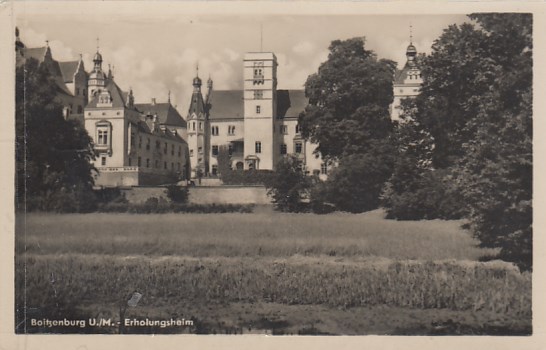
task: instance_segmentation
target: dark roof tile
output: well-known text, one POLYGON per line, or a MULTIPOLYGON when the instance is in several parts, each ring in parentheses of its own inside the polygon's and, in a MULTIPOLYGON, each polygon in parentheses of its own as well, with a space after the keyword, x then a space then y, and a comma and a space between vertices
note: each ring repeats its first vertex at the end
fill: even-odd
POLYGON ((68 82, 73 82, 73 80, 74 76, 78 69, 79 63, 79 61, 70 61, 68 62, 59 62, 60 71, 65 83, 68 82))
POLYGON ((210 106, 209 115, 209 119, 213 120, 230 119, 244 119, 244 109, 243 90, 213 90, 209 100, 210 106))
POLYGON ((180 127, 186 128, 186 122, 175 108, 171 104, 167 102, 168 103, 142 104, 135 104, 136 109, 145 115, 153 115, 157 114, 159 123, 164 124, 169 126, 180 127))
POLYGON ((277 90, 277 117, 282 119, 287 118, 298 118, 300 113, 303 112, 308 103, 308 98, 306 98, 304 90, 277 90))

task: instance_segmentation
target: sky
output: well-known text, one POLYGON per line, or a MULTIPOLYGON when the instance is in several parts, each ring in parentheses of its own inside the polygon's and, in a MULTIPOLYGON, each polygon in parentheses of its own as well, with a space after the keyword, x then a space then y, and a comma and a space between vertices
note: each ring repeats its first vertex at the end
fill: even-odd
POLYGON ((93 68, 92 58, 97 49, 97 40, 103 59, 103 69, 107 70, 109 64, 114 67, 114 79, 123 90, 133 89, 136 102, 145 103, 156 97, 158 102, 165 102, 171 90, 171 100, 185 118, 192 89, 191 82, 199 65, 199 76, 205 81, 210 75, 217 90, 236 89, 242 88, 242 61, 245 51, 273 51, 278 59, 278 87, 282 89, 302 89, 308 76, 317 71, 319 65, 327 59, 329 45, 332 40, 365 37, 367 49, 375 51, 379 58, 393 59, 401 66, 405 63, 405 52, 410 40, 410 24, 412 28, 413 43, 419 52, 429 53, 433 42, 450 25, 469 21, 465 15, 321 15, 245 13, 188 13, 178 10, 133 14, 117 13, 110 8, 102 10, 101 4, 97 2, 92 10, 64 3, 63 11, 42 10, 38 11, 27 7, 17 13, 15 23, 19 27, 21 39, 27 47, 42 47, 48 39, 54 59, 60 61, 77 60, 82 53, 87 72, 93 68))

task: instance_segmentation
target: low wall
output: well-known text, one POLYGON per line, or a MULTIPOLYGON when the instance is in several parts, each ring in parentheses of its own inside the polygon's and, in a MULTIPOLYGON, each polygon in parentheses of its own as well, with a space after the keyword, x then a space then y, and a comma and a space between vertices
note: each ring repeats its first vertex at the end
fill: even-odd
POLYGON ((214 203, 223 204, 270 204, 271 201, 264 186, 217 186, 211 187, 199 186, 197 187, 191 187, 189 192, 190 196, 189 198, 190 202, 198 204, 210 204, 214 203))
MULTIPOLYGON (((267 190, 262 186, 198 186, 189 188, 189 203, 202 204, 271 204, 271 200, 267 195, 267 190)), ((148 187, 138 187, 122 188, 121 190, 125 195, 128 201, 132 203, 139 203, 144 202, 149 198, 154 197, 167 199, 165 187, 153 186, 148 187)))
POLYGON ((111 168, 99 169, 99 173, 95 180, 95 186, 114 187, 118 187, 123 186, 127 187, 132 186, 151 186, 177 182, 177 176, 169 172, 157 171, 134 167, 109 167, 111 168))

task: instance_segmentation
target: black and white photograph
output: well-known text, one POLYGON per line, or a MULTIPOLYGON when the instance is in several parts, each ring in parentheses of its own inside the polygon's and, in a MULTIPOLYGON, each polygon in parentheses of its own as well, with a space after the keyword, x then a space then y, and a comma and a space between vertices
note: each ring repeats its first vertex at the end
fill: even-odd
POLYGON ((14 125, 9 131, 14 152, 3 160, 14 163, 10 181, 14 231, 13 268, 13 330, 15 336, 52 335, 132 335, 220 337, 277 336, 290 339, 341 336, 475 336, 507 336, 521 340, 535 335, 533 301, 534 186, 533 117, 537 61, 534 55, 537 15, 532 9, 504 11, 493 8, 439 12, 307 11, 278 1, 261 10, 253 4, 238 11, 185 2, 99 2, 28 2, 11 3, 9 46, 13 76, 1 81, 13 89, 14 111, 3 116, 14 125))

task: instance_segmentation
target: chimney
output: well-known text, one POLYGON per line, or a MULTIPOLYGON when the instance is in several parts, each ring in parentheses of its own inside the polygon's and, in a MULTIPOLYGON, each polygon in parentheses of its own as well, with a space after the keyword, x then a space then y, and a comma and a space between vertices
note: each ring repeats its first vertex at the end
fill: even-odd
POLYGON ((150 104, 155 105, 156 105, 156 98, 152 98, 152 103, 150 104))

